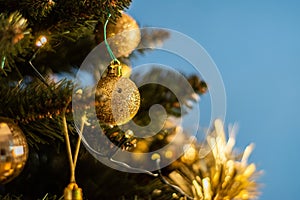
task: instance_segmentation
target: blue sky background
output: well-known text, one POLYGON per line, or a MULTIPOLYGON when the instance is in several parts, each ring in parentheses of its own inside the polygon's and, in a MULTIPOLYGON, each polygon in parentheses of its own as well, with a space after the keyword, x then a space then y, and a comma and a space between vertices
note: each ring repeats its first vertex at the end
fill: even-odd
MULTIPOLYGON (((238 122, 239 128, 236 146, 242 149, 252 141, 257 145, 250 159, 255 162, 259 169, 264 170, 264 174, 259 181, 264 184, 260 200, 295 199, 299 196, 300 186, 299 182, 300 176, 299 166, 300 162, 300 134, 298 126, 300 122, 300 86, 299 82, 300 66, 300 2, 289 0, 284 1, 268 0, 263 1, 255 0, 243 1, 239 0, 221 1, 210 1, 196 0, 180 1, 160 0, 142 1, 134 0, 128 12, 132 16, 138 21, 141 26, 151 26, 169 28, 183 33, 193 38, 206 49, 218 67, 225 85, 227 96, 227 107, 226 124, 238 122)), ((202 99, 209 98, 208 95, 202 99)))

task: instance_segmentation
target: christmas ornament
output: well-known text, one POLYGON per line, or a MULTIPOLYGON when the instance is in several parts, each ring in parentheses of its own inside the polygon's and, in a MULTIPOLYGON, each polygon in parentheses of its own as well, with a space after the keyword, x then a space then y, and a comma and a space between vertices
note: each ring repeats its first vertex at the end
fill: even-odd
MULTIPOLYGON (((123 56, 128 57, 135 49, 139 44, 141 40, 141 33, 139 29, 139 27, 137 23, 132 17, 127 14, 123 12, 120 18, 118 18, 114 25, 112 22, 108 23, 106 32, 107 38, 109 38, 114 37, 110 40, 108 40, 108 42, 116 57, 120 57, 123 56)), ((100 43, 100 42, 104 41, 103 28, 102 24, 99 24, 100 26, 96 28, 96 32, 95 39, 96 37, 96 42, 100 43)))
POLYGON ((140 105, 140 96, 139 91, 134 82, 127 78, 121 76, 122 71, 120 63, 117 61, 113 61, 108 68, 107 76, 101 78, 97 85, 96 96, 96 113, 99 120, 104 123, 111 125, 119 125, 124 124, 134 117, 138 110, 140 105))
POLYGON ((10 181, 14 178, 19 175, 25 165, 26 161, 28 157, 28 147, 25 136, 20 128, 11 120, 7 118, 0 117, 0 183, 4 184, 10 181))
POLYGON ((78 187, 76 183, 71 183, 65 188, 64 193, 64 200, 82 200, 83 198, 82 189, 78 187))

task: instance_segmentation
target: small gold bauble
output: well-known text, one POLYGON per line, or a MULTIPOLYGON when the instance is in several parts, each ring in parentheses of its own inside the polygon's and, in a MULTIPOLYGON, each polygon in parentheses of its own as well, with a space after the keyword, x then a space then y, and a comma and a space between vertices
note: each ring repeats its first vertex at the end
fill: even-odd
MULTIPOLYGON (((114 53, 116 57, 121 57, 123 56, 128 57, 135 49, 139 44, 141 40, 141 33, 139 27, 137 23, 132 17, 127 14, 123 12, 120 18, 118 18, 115 24, 111 22, 109 22, 107 26, 106 33, 110 47, 114 53)), ((97 28, 95 37, 97 42, 99 43, 104 41, 103 33, 103 25, 98 24, 100 25, 97 28)))
POLYGON ((18 176, 24 167, 28 157, 28 145, 25 137, 21 129, 11 120, 7 118, 0 117, 0 184, 4 184, 10 181, 17 176, 18 176))
POLYGON ((134 117, 138 110, 140 105, 140 95, 139 91, 134 82, 133 82, 128 78, 116 75, 109 70, 106 76, 100 79, 97 85, 96 94, 95 96, 96 100, 96 113, 98 118, 100 122, 105 123, 111 125, 121 125, 126 123, 134 117))

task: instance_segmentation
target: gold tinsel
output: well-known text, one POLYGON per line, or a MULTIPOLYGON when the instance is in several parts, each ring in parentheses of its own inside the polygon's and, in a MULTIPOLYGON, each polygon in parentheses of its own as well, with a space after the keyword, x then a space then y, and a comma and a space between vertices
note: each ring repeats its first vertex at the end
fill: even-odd
MULTIPOLYGON (((184 142, 186 147, 183 155, 170 165, 162 169, 162 176, 174 187, 166 187, 165 183, 160 184, 154 181, 147 185, 147 188, 151 186, 155 188, 151 193, 153 198, 162 199, 177 199, 184 200, 188 199, 201 200, 227 200, 238 199, 245 200, 256 199, 259 194, 256 179, 259 174, 254 163, 248 163, 248 159, 253 149, 253 143, 245 148, 244 152, 238 154, 234 151, 235 139, 234 127, 226 140, 226 138, 222 122, 219 120, 214 121, 214 127, 207 136, 205 141, 198 142, 189 137, 183 132, 177 130, 182 128, 173 121, 168 119, 163 127, 169 129, 169 134, 164 135, 158 134, 151 139, 139 139, 133 152, 141 152, 145 153, 153 150, 153 145, 157 146, 168 143, 172 141, 170 147, 160 154, 161 161, 169 160, 178 157, 177 147, 184 142), (177 140, 172 140, 176 134, 177 140), (180 192, 176 188, 180 188, 180 192)), ((135 157, 136 162, 146 162, 143 158, 135 157)))
POLYGON ((228 141, 225 135, 222 123, 219 119, 214 122, 214 130, 206 137, 207 143, 200 145, 191 145, 189 149, 187 149, 182 157, 171 166, 171 172, 168 173, 167 177, 170 182, 178 186, 189 196, 196 200, 222 200, 241 199, 245 200, 252 199, 256 199, 258 195, 258 186, 255 180, 257 173, 255 163, 248 163, 248 158, 253 148, 253 144, 249 144, 241 155, 236 155, 233 151, 233 149, 235 142, 234 134, 230 134, 228 141))

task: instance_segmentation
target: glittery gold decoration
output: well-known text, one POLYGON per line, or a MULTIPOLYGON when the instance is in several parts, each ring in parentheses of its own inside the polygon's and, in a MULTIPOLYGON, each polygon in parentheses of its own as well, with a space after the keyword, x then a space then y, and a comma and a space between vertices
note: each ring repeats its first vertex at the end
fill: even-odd
MULTIPOLYGON (((115 24, 111 22, 109 22, 107 26, 107 30, 106 35, 107 33, 108 42, 116 57, 120 57, 123 56, 128 57, 135 49, 139 44, 141 40, 141 35, 138 24, 137 23, 132 17, 127 14, 123 12, 120 18, 118 18, 115 24), (114 38, 112 39, 108 39, 112 37, 114 38)), ((101 24, 97 30, 96 37, 96 41, 100 43, 104 41, 103 32, 103 25, 101 24)))
POLYGON ((191 146, 179 160, 173 164, 172 170, 168 175, 168 179, 173 183, 180 187, 185 193, 194 199, 215 200, 222 200, 241 199, 245 200, 258 198, 258 187, 255 178, 257 174, 255 164, 248 164, 248 158, 253 148, 252 144, 247 147, 246 148, 241 157, 234 154, 233 149, 235 142, 234 134, 230 134, 229 138, 226 142, 226 138, 221 120, 216 120, 214 124, 215 128, 207 137, 207 143, 197 146, 191 146))
POLYGON ((115 73, 116 69, 109 69, 109 70, 106 76, 100 79, 97 86, 96 95, 96 113, 99 120, 104 123, 111 125, 119 125, 124 124, 134 117, 138 110, 140 105, 140 95, 139 91, 134 82, 133 82, 128 78, 123 77, 119 76, 115 73))
POLYGON ((0 117, 0 184, 4 184, 10 181, 14 178, 19 175, 25 165, 26 161, 28 157, 28 147, 25 136, 23 134, 21 129, 11 120, 7 118, 0 117))

